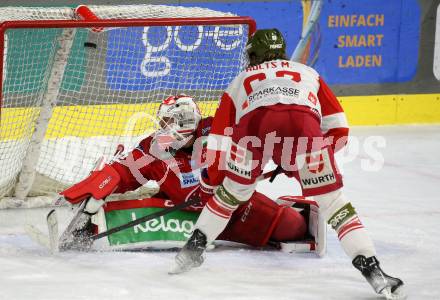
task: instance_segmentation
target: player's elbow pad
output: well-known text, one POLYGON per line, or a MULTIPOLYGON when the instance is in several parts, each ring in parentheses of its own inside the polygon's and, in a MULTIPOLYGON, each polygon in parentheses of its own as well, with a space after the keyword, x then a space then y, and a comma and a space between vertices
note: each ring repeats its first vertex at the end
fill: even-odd
POLYGON ((105 165, 104 168, 98 171, 94 171, 85 179, 62 192, 59 194, 63 195, 66 200, 73 204, 76 204, 90 197, 92 197, 97 200, 105 198, 116 190, 121 179, 119 173, 110 165, 105 165))

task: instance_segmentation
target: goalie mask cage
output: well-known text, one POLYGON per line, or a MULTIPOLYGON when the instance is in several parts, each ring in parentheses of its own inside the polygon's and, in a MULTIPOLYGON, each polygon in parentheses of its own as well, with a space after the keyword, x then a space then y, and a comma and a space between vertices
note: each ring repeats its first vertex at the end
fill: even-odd
POLYGON ((156 111, 160 102, 171 94, 184 93, 194 97, 205 116, 214 112, 221 93, 246 64, 245 47, 248 36, 256 29, 253 19, 201 8, 155 5, 129 5, 125 6, 87 6, 99 20, 80 19, 72 8, 36 8, 12 7, 0 8, 0 93, 1 97, 0 116, 0 199, 11 196, 15 199, 24 199, 31 196, 53 195, 86 177, 101 156, 111 157, 118 144, 133 146, 153 130, 156 111))

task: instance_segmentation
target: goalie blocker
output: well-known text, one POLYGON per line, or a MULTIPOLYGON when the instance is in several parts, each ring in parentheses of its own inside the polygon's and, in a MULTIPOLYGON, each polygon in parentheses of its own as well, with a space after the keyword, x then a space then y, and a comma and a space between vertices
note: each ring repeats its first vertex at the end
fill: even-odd
MULTIPOLYGON (((259 247, 270 245, 276 246, 285 252, 314 252, 319 256, 325 255, 326 237, 326 224, 318 216, 316 202, 301 197, 287 196, 278 198, 276 203, 272 201, 268 202, 264 195, 257 193, 250 202, 239 209, 234 215, 224 232, 219 236, 218 240, 232 241, 259 247), (268 239, 273 231, 274 226, 285 209, 295 209, 305 216, 308 226, 308 233, 303 240, 295 241, 273 242, 268 239), (262 227, 261 218, 270 218, 270 222, 265 222, 262 227)), ((94 249, 161 249, 180 248, 190 236, 200 212, 192 210, 179 210, 111 235, 106 238, 95 241, 94 249)), ((172 201, 159 198, 147 198, 140 200, 128 200, 108 202, 92 219, 94 225, 95 233, 100 233, 112 228, 129 222, 141 217, 172 206, 172 201)))

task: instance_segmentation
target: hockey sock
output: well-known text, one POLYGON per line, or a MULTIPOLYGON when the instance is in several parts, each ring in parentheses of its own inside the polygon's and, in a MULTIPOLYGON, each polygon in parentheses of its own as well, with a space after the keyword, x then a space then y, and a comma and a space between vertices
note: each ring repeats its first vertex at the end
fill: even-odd
MULTIPOLYGON (((362 227, 355 228, 346 233, 345 235, 340 238, 341 245, 344 250, 348 256, 352 259, 359 255, 363 255, 367 257, 375 256, 376 254, 374 245, 366 229, 362 225, 362 227)), ((338 237, 341 235, 338 231, 338 237)), ((346 225, 351 226, 350 223, 346 225)))
POLYGON ((239 205, 234 205, 228 204, 221 200, 216 196, 212 196, 208 201, 206 205, 202 211, 196 223, 195 228, 200 230, 206 235, 208 244, 215 240, 225 228, 228 223, 230 219, 232 214, 239 205))
POLYGON ((346 199, 340 190, 338 190, 327 194, 316 196, 315 199, 318 203, 321 212, 327 221, 337 233, 342 247, 348 256, 353 259, 358 255, 363 255, 366 257, 370 257, 376 255, 374 244, 360 220, 353 206, 346 199))

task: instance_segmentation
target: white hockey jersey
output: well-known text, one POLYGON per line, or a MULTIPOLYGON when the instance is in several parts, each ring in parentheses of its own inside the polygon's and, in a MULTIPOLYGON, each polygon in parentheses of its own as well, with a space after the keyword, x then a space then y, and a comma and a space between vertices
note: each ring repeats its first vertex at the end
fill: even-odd
POLYGON ((293 104, 306 106, 310 107, 313 111, 321 116, 321 106, 317 96, 320 87, 319 80, 319 75, 314 69, 302 64, 284 60, 276 60, 268 62, 248 68, 237 76, 229 86, 226 91, 232 100, 235 108, 235 124, 237 124, 242 116, 255 109, 262 106, 270 106, 278 103, 285 104, 293 104))
POLYGON ((225 135, 225 129, 238 123, 243 116, 259 107, 272 105, 280 103, 285 104, 292 104, 310 108, 311 112, 320 117, 321 122, 320 126, 324 137, 331 138, 332 147, 335 152, 345 146, 348 136, 349 129, 345 114, 338 100, 329 87, 314 69, 305 65, 287 60, 276 60, 249 67, 239 74, 231 83, 223 94, 214 118, 208 141, 208 149, 216 151, 226 151, 225 146, 231 144, 227 141, 231 138, 225 135))
POLYGON ((311 112, 320 117, 321 123, 321 129, 324 136, 330 140, 332 147, 335 152, 344 147, 347 141, 349 128, 345 114, 338 100, 331 90, 315 70, 305 65, 287 60, 275 60, 249 67, 238 75, 231 83, 223 94, 218 108, 215 114, 208 140, 208 153, 214 156, 213 163, 208 169, 211 184, 215 185, 220 183, 222 176, 218 168, 220 152, 226 151, 230 142, 230 138, 227 134, 228 128, 237 124, 244 115, 259 107, 273 105, 279 103, 297 105, 301 109, 308 108, 311 112))

